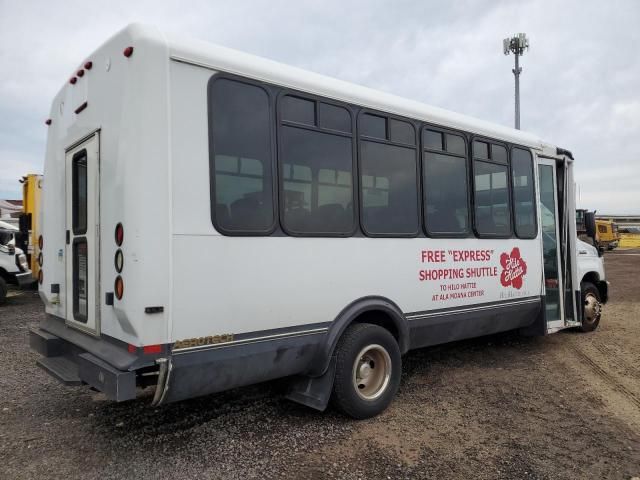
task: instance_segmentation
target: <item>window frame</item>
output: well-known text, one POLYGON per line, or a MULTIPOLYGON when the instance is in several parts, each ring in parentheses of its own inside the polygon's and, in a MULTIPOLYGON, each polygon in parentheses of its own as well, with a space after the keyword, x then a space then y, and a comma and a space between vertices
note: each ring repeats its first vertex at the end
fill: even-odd
POLYGON ((220 72, 212 75, 207 82, 207 103, 209 158, 209 192, 210 216, 214 228, 224 236, 269 236, 273 234, 279 222, 278 195, 276 189, 277 165, 276 139, 273 122, 274 112, 274 96, 269 85, 240 76, 220 72), (217 220, 215 204, 216 197, 215 182, 215 159, 214 114, 211 101, 212 93, 215 83, 221 80, 232 81, 262 89, 267 95, 268 107, 271 166, 271 190, 273 219, 268 228, 257 230, 231 230, 221 226, 217 220))
POLYGON ((477 238, 502 239, 514 238, 514 222, 511 159, 510 153, 510 145, 506 142, 479 135, 471 135, 469 139, 469 155, 471 166, 471 171, 472 193, 471 198, 472 210, 472 220, 473 232, 477 238), (475 164, 478 161, 506 167, 507 175, 507 179, 506 183, 507 189, 507 197, 509 201, 509 210, 510 228, 508 234, 482 233, 478 233, 476 218, 476 204, 475 199, 476 195, 475 164), (473 144, 476 140, 490 145, 489 159, 479 158, 474 157, 473 144), (504 147, 506 151, 506 163, 492 160, 491 145, 496 145, 504 147))
POLYGON ((364 108, 360 108, 357 113, 356 129, 357 173, 358 190, 357 194, 358 212, 358 224, 364 236, 372 238, 414 238, 420 236, 422 231, 422 207, 422 196, 420 152, 421 139, 417 137, 420 128, 421 122, 404 117, 371 109, 364 108), (361 156, 362 150, 360 146, 361 141, 383 144, 408 149, 413 149, 416 162, 416 181, 417 213, 418 217, 417 228, 415 232, 408 233, 375 233, 367 231, 363 219, 361 208, 363 200, 363 193, 360 185, 361 167, 361 156), (385 131, 386 139, 382 139, 360 134, 360 118, 366 114, 382 117, 386 119, 385 131), (408 123, 413 128, 415 141, 414 145, 390 141, 390 121, 391 119, 408 123))
POLYGON ((353 237, 358 229, 359 206, 357 204, 357 192, 359 188, 357 154, 357 141, 355 113, 352 105, 324 97, 288 88, 280 87, 275 97, 275 125, 277 144, 276 166, 277 172, 276 186, 278 199, 278 216, 279 226, 286 235, 293 237, 341 238, 353 237), (282 153, 283 144, 282 133, 282 125, 351 139, 352 189, 352 226, 349 232, 297 232, 287 228, 284 221, 285 196, 284 191, 284 163, 282 153), (285 96, 292 96, 316 102, 315 115, 315 125, 311 126, 283 119, 281 103, 285 96), (346 109, 350 116, 352 132, 343 132, 333 129, 320 126, 320 109, 318 103, 324 103, 346 109))
POLYGON ((452 129, 429 123, 423 123, 420 133, 420 139, 421 149, 420 153, 421 159, 421 178, 423 194, 422 197, 422 204, 423 210, 422 215, 423 229, 426 236, 430 238, 475 238, 475 231, 473 221, 474 210, 473 201, 473 179, 471 176, 471 152, 469 137, 468 133, 460 130, 452 129), (465 159, 466 180, 467 214, 467 226, 466 231, 461 233, 431 232, 428 230, 426 218, 426 200, 427 190, 424 181, 424 176, 425 152, 438 153, 465 159), (435 150, 425 147, 424 142, 424 130, 432 130, 443 134, 443 145, 445 150, 435 150), (465 152, 464 156, 454 153, 446 152, 446 134, 450 134, 459 136, 463 138, 465 147, 465 152))
POLYGON ((534 233, 534 236, 522 236, 518 234, 515 222, 515 200, 513 192, 513 184, 511 187, 512 221, 512 228, 514 236, 519 239, 529 240, 538 238, 539 233, 538 216, 537 184, 535 154, 530 148, 516 144, 510 144, 508 151, 508 159, 510 174, 510 181, 512 184, 513 180, 512 151, 515 149, 519 149, 528 152, 531 157, 531 167, 533 194, 534 233))

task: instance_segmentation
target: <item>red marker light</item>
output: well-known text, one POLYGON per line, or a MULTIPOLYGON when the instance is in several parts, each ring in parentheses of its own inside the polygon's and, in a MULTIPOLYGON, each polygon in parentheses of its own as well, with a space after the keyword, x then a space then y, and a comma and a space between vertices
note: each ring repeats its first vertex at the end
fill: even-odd
POLYGON ((52 121, 51 119, 47 119, 45 122, 46 125, 51 125, 52 121))
POLYGON ((115 241, 117 246, 121 246, 123 242, 123 227, 121 223, 116 224, 115 235, 115 241))
POLYGON ((87 61, 84 65, 84 67, 86 70, 90 70, 92 67, 92 63, 91 61, 87 61))
POLYGON ((85 70, 81 69, 77 72, 77 76, 80 77, 82 77, 84 75, 84 71, 85 70))
POLYGON ((130 47, 126 47, 123 52, 124 56, 128 58, 129 56, 130 58, 133 53, 134 49, 132 46, 128 46, 130 47))
POLYGON ((143 353, 146 354, 157 354, 162 353, 162 345, 158 344, 159 345, 148 345, 143 347, 143 353))
POLYGON ((76 84, 77 80, 77 79, 75 76, 73 77, 69 80, 69 83, 73 85, 76 84))

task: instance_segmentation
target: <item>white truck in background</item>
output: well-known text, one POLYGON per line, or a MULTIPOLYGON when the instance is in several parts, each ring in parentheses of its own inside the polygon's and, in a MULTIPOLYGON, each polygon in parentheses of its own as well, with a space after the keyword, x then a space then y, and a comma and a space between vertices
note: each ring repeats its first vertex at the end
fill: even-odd
POLYGON ((22 250, 15 247, 15 235, 18 231, 18 228, 5 222, 0 221, 0 305, 4 304, 7 296, 8 288, 8 284, 15 284, 19 286, 24 286, 34 281, 29 268, 26 256, 22 250))

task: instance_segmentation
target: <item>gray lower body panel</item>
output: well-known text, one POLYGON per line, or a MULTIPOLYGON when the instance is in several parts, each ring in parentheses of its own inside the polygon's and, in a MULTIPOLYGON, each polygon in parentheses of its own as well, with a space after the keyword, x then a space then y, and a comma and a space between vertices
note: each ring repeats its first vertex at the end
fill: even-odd
POLYGON ((289 337, 247 342, 236 345, 224 346, 192 351, 174 352, 170 360, 169 372, 161 403, 166 403, 223 391, 229 389, 306 372, 315 356, 319 345, 324 341, 326 333, 304 334, 298 332, 289 337))

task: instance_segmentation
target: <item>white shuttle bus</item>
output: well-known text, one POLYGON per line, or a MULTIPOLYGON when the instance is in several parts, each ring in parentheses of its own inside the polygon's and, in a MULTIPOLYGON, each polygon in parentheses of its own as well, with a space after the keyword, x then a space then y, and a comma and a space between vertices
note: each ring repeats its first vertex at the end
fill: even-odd
POLYGON ((281 377, 291 378, 288 398, 323 411, 331 399, 338 409, 355 418, 371 417, 387 407, 399 387, 402 355, 412 349, 510 330, 543 336, 567 328, 595 330, 608 295, 603 263, 594 248, 576 239, 572 154, 531 135, 207 43, 177 38, 147 26, 130 25, 83 60, 54 99, 49 120, 43 196, 40 291, 47 315, 30 336, 31 347, 42 355, 37 364, 66 384, 88 384, 117 402, 133 399, 146 387, 154 388, 152 404, 159 405, 281 377))

